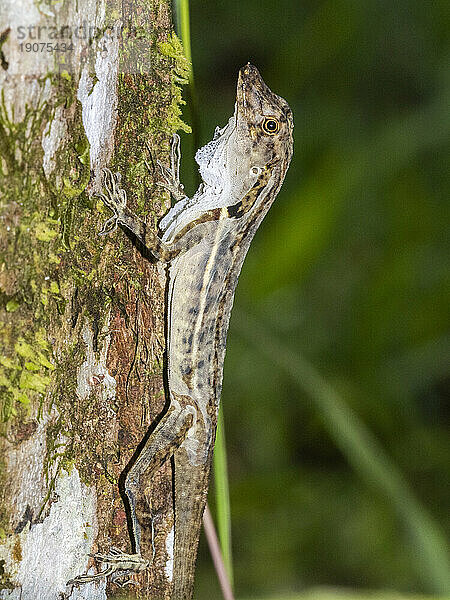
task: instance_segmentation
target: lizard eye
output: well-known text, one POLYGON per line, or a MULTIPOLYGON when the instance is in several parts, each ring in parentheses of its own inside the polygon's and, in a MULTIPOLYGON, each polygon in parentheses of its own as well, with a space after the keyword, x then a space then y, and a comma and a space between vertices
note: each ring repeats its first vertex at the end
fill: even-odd
POLYGON ((273 117, 267 117, 264 121, 262 127, 265 133, 269 134, 270 135, 274 135, 278 132, 280 128, 280 124, 278 120, 273 117))

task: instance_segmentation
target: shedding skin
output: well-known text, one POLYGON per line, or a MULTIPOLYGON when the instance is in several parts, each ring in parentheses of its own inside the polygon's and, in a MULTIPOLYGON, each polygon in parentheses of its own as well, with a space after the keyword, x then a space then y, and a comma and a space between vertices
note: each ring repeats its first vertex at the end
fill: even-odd
POLYGON ((173 455, 174 462, 175 534, 173 600, 188 600, 192 598, 196 555, 202 516, 206 501, 221 389, 228 325, 239 274, 253 236, 279 192, 292 156, 293 146, 293 117, 288 104, 269 89, 254 66, 248 64, 239 71, 235 112, 224 129, 217 129, 213 140, 197 152, 196 158, 203 181, 193 198, 186 197, 179 179, 180 150, 179 136, 175 134, 172 143, 170 168, 159 164, 163 181, 159 184, 169 190, 176 203, 160 221, 158 234, 153 231, 127 208, 126 192, 120 187, 121 177, 105 168, 103 202, 115 213, 105 224, 101 234, 111 233, 119 225, 130 232, 160 261, 166 265, 167 283, 166 331, 167 375, 169 394, 169 407, 125 476, 124 493, 129 510, 132 555, 111 549, 110 554, 93 556, 107 567, 95 575, 81 575, 70 583, 83 583, 111 575, 124 575, 148 569, 152 561, 140 555, 141 528, 136 510, 136 496, 139 492, 139 482, 144 473, 149 476, 173 455))

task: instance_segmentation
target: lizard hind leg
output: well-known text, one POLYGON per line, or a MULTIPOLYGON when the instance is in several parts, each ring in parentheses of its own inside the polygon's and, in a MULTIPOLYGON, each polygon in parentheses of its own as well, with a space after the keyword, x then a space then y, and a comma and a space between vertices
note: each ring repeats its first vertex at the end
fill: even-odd
POLYGON ((144 473, 150 478, 174 453, 184 441, 197 413, 193 405, 183 403, 184 407, 176 398, 172 397, 169 409, 148 438, 136 459, 131 465, 124 479, 121 492, 126 502, 127 514, 129 521, 129 528, 133 552, 140 555, 141 537, 141 530, 136 511, 136 499, 140 491, 140 478, 144 473))
POLYGON ((128 554, 116 548, 111 548, 107 554, 90 554, 97 562, 106 564, 106 568, 95 574, 86 574, 80 575, 69 581, 68 584, 78 584, 87 583, 111 576, 111 580, 122 586, 132 582, 127 579, 124 583, 119 583, 119 579, 134 573, 141 572, 149 567, 154 559, 147 560, 142 557, 140 551, 140 527, 136 512, 136 497, 140 491, 139 486, 140 477, 145 473, 150 475, 158 470, 166 460, 170 458, 183 442, 194 421, 196 412, 188 397, 177 396, 180 402, 171 394, 171 403, 167 412, 147 439, 137 458, 132 464, 124 478, 122 493, 127 504, 127 512, 132 548, 132 553, 128 554))

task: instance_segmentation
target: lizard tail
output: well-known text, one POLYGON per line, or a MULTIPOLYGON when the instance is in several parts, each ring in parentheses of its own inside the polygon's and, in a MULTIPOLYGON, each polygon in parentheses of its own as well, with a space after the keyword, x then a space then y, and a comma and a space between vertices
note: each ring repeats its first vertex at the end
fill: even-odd
POLYGON ((175 515, 174 584, 172 600, 189 600, 193 597, 195 568, 199 535, 202 522, 202 518, 206 503, 212 456, 211 450, 205 464, 194 466, 190 463, 186 452, 182 451, 174 454, 175 470, 175 515))

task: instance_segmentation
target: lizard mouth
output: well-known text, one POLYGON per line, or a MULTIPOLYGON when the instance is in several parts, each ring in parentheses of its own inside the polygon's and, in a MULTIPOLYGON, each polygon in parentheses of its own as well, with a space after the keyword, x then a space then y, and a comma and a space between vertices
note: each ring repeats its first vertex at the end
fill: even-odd
POLYGON ((293 126, 292 117, 292 112, 285 100, 277 95, 267 86, 256 67, 249 63, 240 69, 237 83, 236 104, 237 109, 236 114, 242 116, 248 124, 260 121, 264 115, 281 114, 290 125, 291 130, 293 126))
POLYGON ((256 67, 249 63, 240 69, 238 78, 236 99, 238 110, 243 113, 246 118, 257 113, 262 113, 263 101, 265 99, 271 101, 273 94, 265 83, 256 67))

